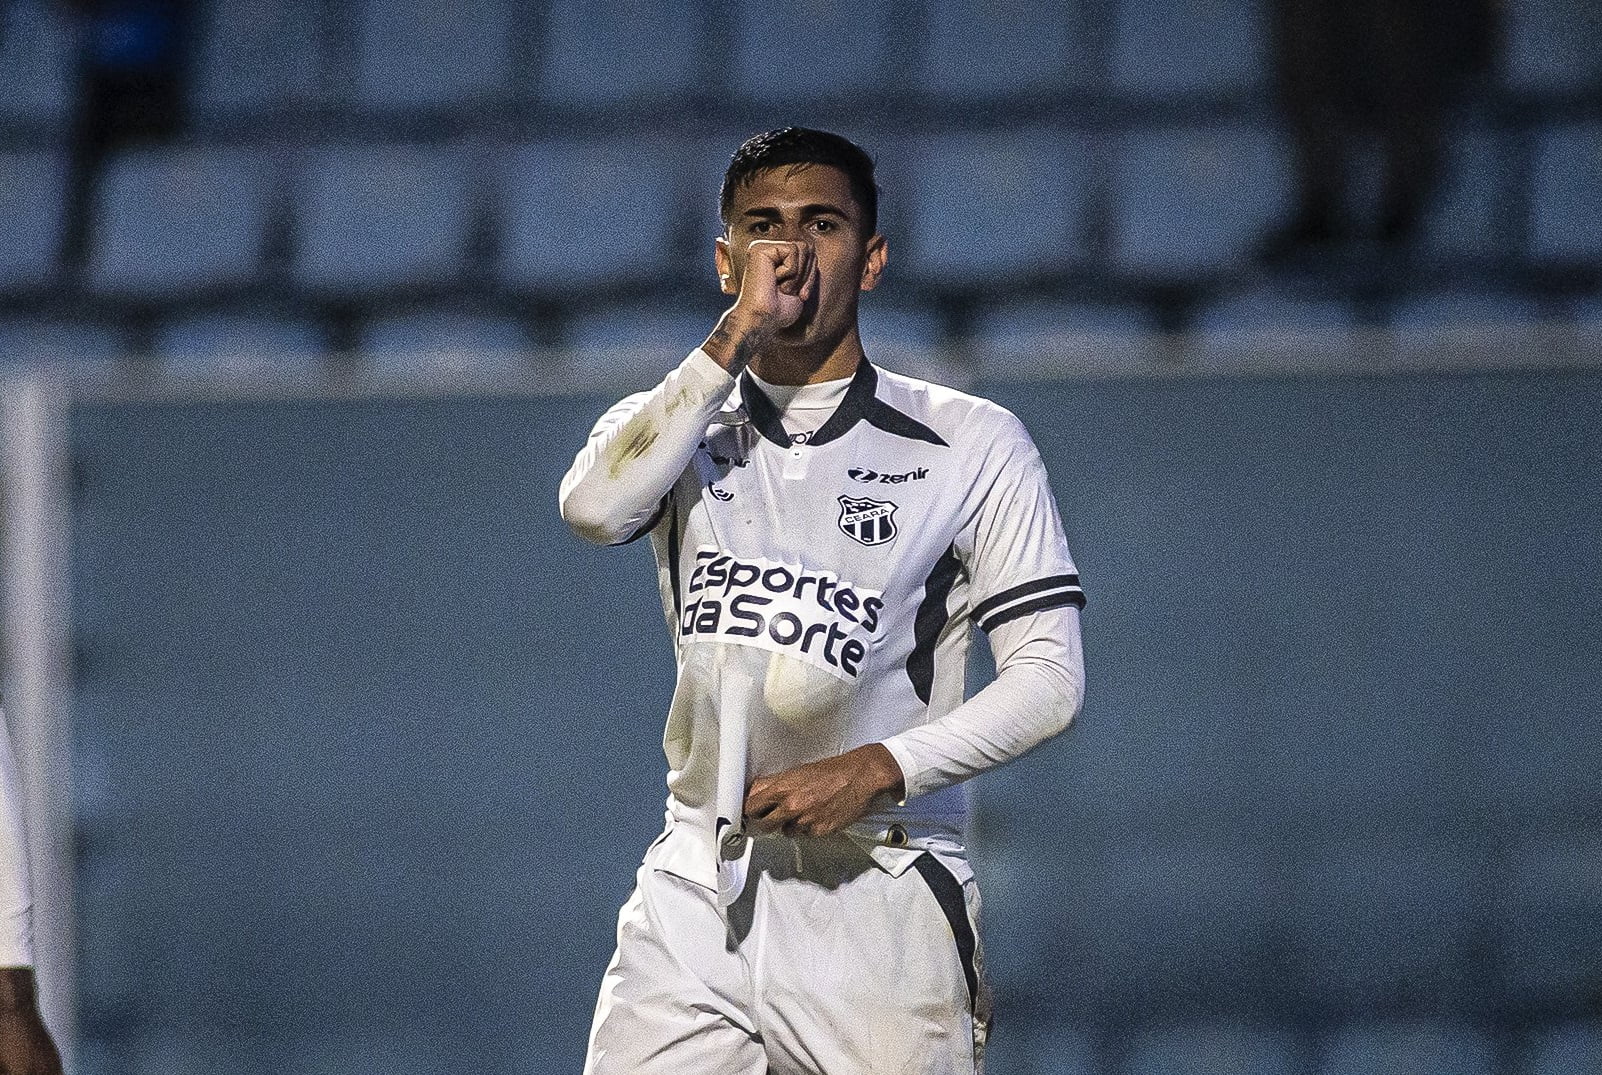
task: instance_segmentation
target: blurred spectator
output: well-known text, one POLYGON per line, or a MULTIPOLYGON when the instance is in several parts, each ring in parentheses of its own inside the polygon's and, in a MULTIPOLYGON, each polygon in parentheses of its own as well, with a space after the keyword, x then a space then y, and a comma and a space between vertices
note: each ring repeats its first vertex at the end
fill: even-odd
POLYGON ((63 257, 69 265, 81 264, 87 252, 91 209, 99 173, 106 158, 123 145, 171 139, 182 126, 192 0, 66 0, 66 6, 75 18, 78 47, 78 77, 71 174, 68 185, 67 223, 63 240, 63 257))
POLYGON ((1471 81, 1490 66, 1498 40, 1496 0, 1275 0, 1273 6, 1276 71, 1282 106, 1292 134, 1299 185, 1295 214, 1270 237, 1264 251, 1273 256, 1351 239, 1365 232, 1352 216, 1353 161, 1371 137, 1377 143, 1382 174, 1374 232, 1385 243, 1410 241, 1437 183, 1448 121, 1471 81))

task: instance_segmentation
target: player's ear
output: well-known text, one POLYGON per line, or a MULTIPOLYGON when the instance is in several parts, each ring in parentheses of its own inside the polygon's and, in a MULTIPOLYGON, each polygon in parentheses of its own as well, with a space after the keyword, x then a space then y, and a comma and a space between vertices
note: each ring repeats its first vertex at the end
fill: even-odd
POLYGON ((862 291, 871 291, 877 286, 886 267, 888 254, 886 238, 880 234, 874 234, 866 244, 866 258, 860 286, 862 291))
POLYGON ((725 237, 719 236, 715 241, 715 262, 720 284, 721 291, 726 295, 738 295, 738 285, 735 279, 730 245, 725 237))

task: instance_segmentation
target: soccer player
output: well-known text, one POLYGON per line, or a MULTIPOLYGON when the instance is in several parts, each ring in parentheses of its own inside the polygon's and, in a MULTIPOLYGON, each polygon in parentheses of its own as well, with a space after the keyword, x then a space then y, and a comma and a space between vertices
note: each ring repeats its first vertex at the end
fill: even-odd
POLYGON ((678 671, 664 742, 669 767, 666 830, 649 848, 619 920, 617 949, 600 989, 585 1069, 590 1075, 978 1072, 990 1018, 977 927, 979 900, 963 844, 967 800, 959 782, 1015 758, 1064 729, 1079 710, 1083 686, 1078 614, 1084 600, 1040 456, 1016 417, 986 400, 875 367, 864 354, 858 330, 858 297, 876 286, 887 266, 871 158, 853 143, 828 132, 789 127, 750 138, 735 154, 724 177, 716 261, 723 292, 735 299, 706 340, 654 389, 625 399, 601 418, 560 487, 561 513, 582 537, 608 545, 650 535, 678 671), (988 632, 998 678, 965 703, 965 660, 971 625, 988 632))
POLYGON ((32 907, 14 759, 4 714, 0 711, 0 1075, 62 1075, 61 1060, 42 1021, 37 1005, 31 929, 32 907))

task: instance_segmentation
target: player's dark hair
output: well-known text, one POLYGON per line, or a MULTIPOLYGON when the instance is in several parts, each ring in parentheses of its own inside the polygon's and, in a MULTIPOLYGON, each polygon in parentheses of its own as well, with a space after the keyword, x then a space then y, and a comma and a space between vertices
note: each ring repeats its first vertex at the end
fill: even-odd
POLYGON ((736 191, 751 182, 757 173, 774 168, 799 165, 826 165, 839 169, 847 177, 852 194, 862 213, 864 237, 876 233, 878 191, 874 178, 874 161, 862 148, 838 134, 810 128, 784 127, 754 136, 745 141, 734 154, 724 176, 720 194, 720 216, 726 226, 736 191))

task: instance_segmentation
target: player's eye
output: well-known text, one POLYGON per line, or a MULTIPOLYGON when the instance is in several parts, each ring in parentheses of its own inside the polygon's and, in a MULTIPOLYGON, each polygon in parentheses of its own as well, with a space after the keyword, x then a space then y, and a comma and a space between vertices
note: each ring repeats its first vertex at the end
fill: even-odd
POLYGON ((839 225, 831 219, 824 218, 813 221, 813 229, 817 232, 826 234, 835 231, 839 225))
POLYGON ((759 220, 754 222, 750 226, 750 230, 756 234, 768 234, 773 226, 772 221, 759 220))

